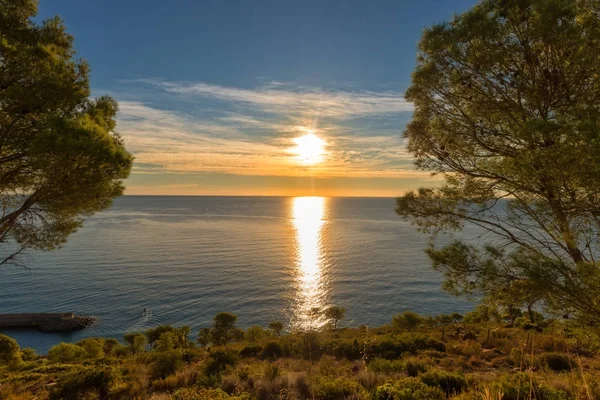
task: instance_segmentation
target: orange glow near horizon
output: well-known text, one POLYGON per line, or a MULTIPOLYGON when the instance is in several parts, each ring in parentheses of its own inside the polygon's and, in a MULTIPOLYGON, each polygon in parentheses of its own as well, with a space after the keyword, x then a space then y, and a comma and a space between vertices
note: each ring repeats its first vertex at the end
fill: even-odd
POLYGON ((322 197, 297 197, 293 199, 291 215, 296 233, 296 240, 297 258, 295 275, 297 279, 295 283, 297 294, 295 299, 293 325, 298 329, 314 329, 322 324, 322 320, 310 311, 317 309, 322 309, 325 305, 326 284, 323 274, 324 263, 322 250, 323 246, 322 231, 324 224, 324 219, 326 199, 322 197))

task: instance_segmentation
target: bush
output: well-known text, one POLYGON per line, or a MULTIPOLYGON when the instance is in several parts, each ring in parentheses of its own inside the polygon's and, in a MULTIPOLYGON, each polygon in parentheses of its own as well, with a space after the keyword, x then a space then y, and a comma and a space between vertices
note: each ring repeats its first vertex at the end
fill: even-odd
POLYGON ((51 362, 58 363, 72 363, 80 360, 84 358, 86 354, 85 350, 81 347, 76 345, 63 342, 51 348, 48 353, 48 358, 51 362))
POLYGON ((89 359, 98 359, 104 357, 104 339, 98 338, 87 338, 75 343, 81 347, 85 350, 85 357, 89 359))
POLYGON ((118 372, 115 368, 107 366, 99 367, 84 367, 72 373, 65 375, 59 379, 56 385, 49 394, 49 400, 75 400, 91 398, 105 399, 109 397, 109 393, 115 384, 119 376, 118 372))
POLYGON ((238 360, 236 354, 230 351, 222 350, 218 350, 211 353, 210 358, 206 366, 205 374, 210 376, 213 375, 217 375, 225 371, 228 366, 235 366, 238 360))
POLYGON ((113 345, 111 352, 112 356, 117 358, 121 357, 125 357, 129 355, 129 351, 130 351, 128 347, 118 344, 114 346, 113 345))
POLYGON ((540 362, 542 366, 545 366, 555 371, 565 371, 570 370, 572 366, 571 361, 567 355, 555 353, 544 353, 540 358, 540 362))
POLYGON ((245 337, 248 341, 255 342, 261 339, 265 336, 265 332, 262 327, 261 327, 257 325, 253 325, 249 327, 248 327, 245 334, 245 337))
POLYGON ((26 348, 21 351, 23 361, 33 361, 39 358, 35 350, 31 348, 27 347, 29 348, 26 348))
POLYGON ((144 334, 140 333, 129 333, 124 335, 124 339, 132 353, 133 354, 137 354, 145 351, 148 342, 147 338, 144 334))
POLYGON ((423 322, 423 318, 417 314, 413 312, 409 311, 404 311, 403 313, 395 315, 392 320, 393 327, 399 330, 406 330, 411 331, 417 328, 423 322))
POLYGON ((334 399, 345 399, 352 395, 359 395, 363 390, 357 382, 348 378, 344 377, 331 378, 327 377, 320 377, 315 386, 315 398, 334 399))
POLYGON ((374 372, 388 374, 392 373, 403 372, 405 369, 404 363, 400 360, 391 360, 376 358, 371 360, 368 364, 369 369, 374 372))
POLYGON ((503 400, 521 400, 529 398, 530 392, 536 393, 536 400, 565 400, 570 398, 564 391, 552 389, 534 379, 532 388, 530 384, 530 375, 526 373, 516 373, 514 374, 503 376, 498 380, 490 384, 490 390, 498 392, 502 391, 504 393, 503 400))
POLYGON ((279 343, 275 342, 271 342, 267 343, 262 351, 261 355, 261 359, 269 359, 273 360, 279 358, 280 358, 284 355, 284 351, 282 347, 279 343))
POLYGON ((422 382, 431 387, 438 387, 444 391, 449 396, 459 394, 468 387, 468 382, 464 376, 454 373, 439 370, 437 371, 430 371, 419 376, 422 382))
POLYGON ((119 344, 119 343, 116 339, 112 338, 106 338, 104 342, 103 350, 106 355, 108 355, 112 354, 112 351, 115 346, 119 344))
POLYGON ((331 355, 339 359, 345 358, 346 359, 352 361, 360 359, 362 356, 360 346, 357 340, 355 338, 353 341, 343 340, 334 340, 323 343, 322 349, 325 354, 331 355))
POLYGON ((239 352, 239 356, 242 358, 258 357, 258 356, 261 352, 264 349, 259 345, 250 345, 242 348, 239 352))
POLYGON ((375 392, 375 399, 380 400, 441 400, 445 399, 444 393, 438 388, 429 387, 425 384, 416 378, 410 377, 394 382, 389 382, 384 385, 378 387, 375 392))
POLYGON ((173 351, 168 351, 160 352, 156 353, 154 357, 154 361, 152 365, 152 376, 156 379, 161 378, 165 378, 168 376, 173 374, 182 367, 183 367, 184 363, 182 359, 182 355, 177 351, 171 350, 173 351))
POLYGON ((419 359, 413 358, 412 359, 408 359, 405 364, 405 366, 406 372, 409 377, 416 377, 421 373, 427 371, 427 364, 419 359))
POLYGON ((414 334, 406 335, 393 341, 388 339, 374 344, 371 348, 371 352, 374 357, 389 359, 399 359, 404 353, 416 354, 418 351, 430 349, 445 352, 446 348, 444 343, 435 339, 430 338, 426 335, 414 334))
POLYGON ((20 348, 16 340, 8 336, 0 334, 0 362, 8 364, 21 361, 21 355, 20 348))
POLYGON ((231 396, 226 393, 220 389, 202 389, 191 388, 187 389, 181 389, 175 392, 172 397, 173 400, 249 400, 251 399, 249 395, 245 393, 237 396, 231 396))

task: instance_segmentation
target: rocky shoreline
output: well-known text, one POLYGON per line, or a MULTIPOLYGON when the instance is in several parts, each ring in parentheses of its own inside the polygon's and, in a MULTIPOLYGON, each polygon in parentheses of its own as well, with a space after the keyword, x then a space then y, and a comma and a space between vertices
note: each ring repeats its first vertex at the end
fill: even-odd
POLYGON ((32 313, 30 314, 0 314, 0 329, 36 329, 41 332, 70 332, 84 329, 92 325, 97 322, 97 318, 88 316, 77 316, 72 313, 64 313, 46 314, 32 313))

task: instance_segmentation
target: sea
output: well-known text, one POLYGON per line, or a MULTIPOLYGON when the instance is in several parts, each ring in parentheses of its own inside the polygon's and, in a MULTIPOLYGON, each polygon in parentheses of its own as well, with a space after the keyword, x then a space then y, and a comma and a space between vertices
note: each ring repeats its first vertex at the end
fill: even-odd
MULTIPOLYGON (((443 276, 432 268, 424 251, 431 239, 395 214, 395 198, 288 197, 138 196, 122 196, 108 209, 89 217, 81 228, 57 251, 29 253, 21 260, 26 267, 9 265, 0 268, 0 313, 65 312, 98 317, 98 322, 85 330, 64 334, 19 330, 1 331, 19 340, 20 347, 32 347, 42 355, 59 342, 75 342, 85 337, 113 337, 121 340, 125 333, 143 331, 161 324, 190 325, 195 336, 200 328, 210 326, 213 315, 225 311, 237 314, 240 328, 257 325, 265 327, 272 321, 282 321, 288 330, 310 329, 326 323, 319 311, 335 305, 347 309, 340 326, 378 326, 390 322, 393 315, 408 309, 426 315, 470 311, 475 305, 467 300, 452 296, 441 289, 443 276)), ((459 234, 474 240, 482 233, 473 226, 459 234)), ((452 238, 444 234, 436 242, 439 246, 452 238)))

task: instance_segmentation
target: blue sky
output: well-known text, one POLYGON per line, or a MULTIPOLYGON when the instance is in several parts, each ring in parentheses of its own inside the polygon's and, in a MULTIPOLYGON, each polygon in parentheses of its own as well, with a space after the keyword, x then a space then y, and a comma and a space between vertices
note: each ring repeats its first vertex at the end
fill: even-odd
POLYGON ((39 15, 42 19, 56 14, 64 18, 67 29, 75 38, 76 53, 91 64, 91 82, 94 95, 110 94, 120 102, 118 129, 137 159, 131 176, 126 182, 128 194, 329 195, 395 196, 415 187, 434 184, 425 172, 415 171, 401 135, 413 107, 402 98, 416 61, 416 47, 424 27, 446 20, 476 3, 472 0, 372 1, 112 1, 40 0, 39 15), (311 132, 326 143, 322 160, 313 164, 301 163, 294 151, 294 139, 311 132))

